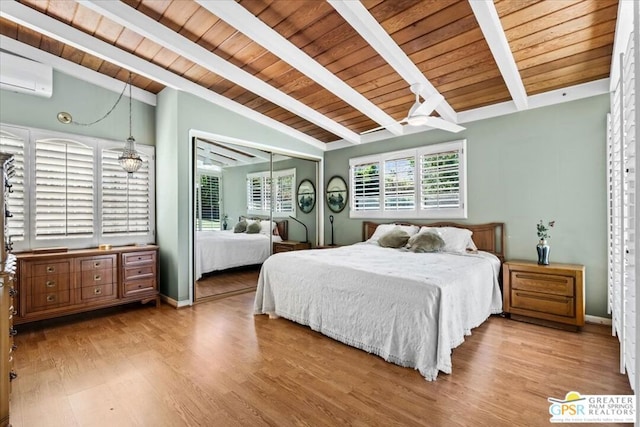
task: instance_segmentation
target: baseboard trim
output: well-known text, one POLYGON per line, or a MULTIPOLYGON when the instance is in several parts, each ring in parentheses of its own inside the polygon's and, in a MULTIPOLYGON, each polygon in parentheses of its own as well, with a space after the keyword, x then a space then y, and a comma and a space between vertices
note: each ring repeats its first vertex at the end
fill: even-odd
POLYGON ((609 318, 597 317, 599 316, 586 315, 585 318, 585 322, 587 323, 605 325, 611 326, 613 321, 609 318))
POLYGON ((179 308, 186 307, 191 305, 189 301, 178 301, 165 295, 161 295, 161 300, 165 303, 173 307, 174 308, 179 308))

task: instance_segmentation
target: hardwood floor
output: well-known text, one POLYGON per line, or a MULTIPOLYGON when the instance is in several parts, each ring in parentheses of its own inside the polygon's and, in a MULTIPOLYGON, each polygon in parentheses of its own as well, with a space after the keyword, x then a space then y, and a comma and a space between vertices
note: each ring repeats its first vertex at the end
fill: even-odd
POLYGON ((199 302, 229 295, 237 294, 243 292, 255 291, 257 284, 261 265, 243 267, 212 273, 205 275, 195 283, 195 299, 199 302))
POLYGON ((164 304, 161 308, 133 305, 66 319, 19 326, 15 367, 20 377, 13 384, 11 421, 14 427, 59 426, 346 426, 549 426, 548 397, 562 398, 571 390, 586 394, 632 394, 626 377, 617 373, 618 357, 617 342, 606 327, 589 325, 579 334, 493 317, 475 330, 453 353, 453 374, 440 374, 436 381, 426 382, 417 371, 387 363, 378 357, 347 346, 287 320, 252 315, 254 293, 246 293, 177 310, 164 304))

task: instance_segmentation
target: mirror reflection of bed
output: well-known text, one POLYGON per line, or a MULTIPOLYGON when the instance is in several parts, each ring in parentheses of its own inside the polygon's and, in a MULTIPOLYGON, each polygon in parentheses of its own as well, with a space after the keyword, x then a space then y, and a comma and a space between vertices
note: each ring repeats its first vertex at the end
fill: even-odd
POLYGON ((274 242, 290 239, 305 240, 304 229, 294 222, 293 233, 289 231, 290 215, 306 224, 309 230, 309 236, 315 236, 316 222, 316 212, 306 213, 296 209, 295 193, 299 183, 307 178, 316 183, 317 162, 273 153, 212 138, 194 137, 194 202, 194 303, 255 291, 262 262, 271 255, 274 242), (285 196, 292 195, 290 204, 277 195, 271 203, 270 193, 277 183, 279 189, 284 188, 285 196), (275 184, 271 189, 266 187, 270 176, 275 184))

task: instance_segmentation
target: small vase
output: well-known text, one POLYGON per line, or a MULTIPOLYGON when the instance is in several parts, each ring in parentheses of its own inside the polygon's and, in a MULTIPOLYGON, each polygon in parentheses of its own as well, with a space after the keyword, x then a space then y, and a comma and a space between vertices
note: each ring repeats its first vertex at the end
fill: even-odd
POLYGON ((545 239, 540 239, 539 243, 537 245, 538 264, 541 265, 549 265, 549 257, 550 247, 545 239))

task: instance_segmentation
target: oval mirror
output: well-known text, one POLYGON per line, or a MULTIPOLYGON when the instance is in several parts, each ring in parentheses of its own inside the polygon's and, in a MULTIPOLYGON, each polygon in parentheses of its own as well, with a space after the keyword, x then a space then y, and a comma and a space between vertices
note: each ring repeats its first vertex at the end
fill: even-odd
POLYGON ((308 213, 312 211, 315 205, 316 199, 316 193, 315 188, 313 184, 310 180, 306 179, 301 181, 298 187, 297 192, 297 200, 298 208, 304 213, 308 213))

